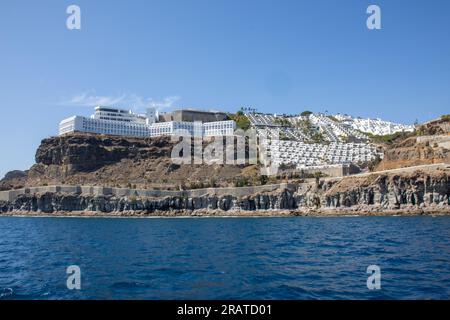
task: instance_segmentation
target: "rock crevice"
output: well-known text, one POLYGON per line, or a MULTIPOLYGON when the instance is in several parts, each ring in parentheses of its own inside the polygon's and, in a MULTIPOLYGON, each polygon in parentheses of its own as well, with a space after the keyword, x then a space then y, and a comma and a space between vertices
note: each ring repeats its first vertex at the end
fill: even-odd
POLYGON ((433 175, 426 175, 419 172, 411 175, 376 175, 365 178, 349 178, 334 182, 322 182, 318 185, 306 188, 298 188, 298 192, 288 189, 280 189, 275 191, 258 193, 242 197, 231 195, 220 196, 207 194, 196 197, 171 196, 152 198, 129 196, 122 197, 101 195, 101 196, 47 192, 40 194, 24 194, 17 197, 13 202, 0 202, 0 209, 1 213, 16 212, 33 212, 50 213, 84 211, 105 213, 139 212, 145 214, 151 214, 159 212, 176 212, 193 213, 200 211, 243 212, 297 210, 343 210, 351 208, 356 208, 361 211, 386 210, 398 210, 404 208, 442 208, 446 210, 450 207, 450 183, 447 172, 433 175))

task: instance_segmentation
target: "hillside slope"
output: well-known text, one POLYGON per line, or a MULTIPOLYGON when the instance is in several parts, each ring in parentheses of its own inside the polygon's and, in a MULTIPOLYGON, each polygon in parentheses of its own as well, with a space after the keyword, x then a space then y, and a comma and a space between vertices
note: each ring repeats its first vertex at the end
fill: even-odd
POLYGON ((172 148, 175 144, 169 137, 141 138, 80 134, 72 134, 44 139, 36 152, 36 164, 32 166, 28 172, 24 173, 19 177, 6 177, 0 183, 0 190, 5 190, 27 186, 37 186, 58 184, 81 185, 99 185, 115 187, 158 188, 171 189, 187 188, 212 185, 225 186, 233 185, 238 179, 258 179, 259 171, 252 166, 210 165, 178 165, 173 163, 171 159, 172 148))
POLYGON ((413 166, 429 164, 444 163, 450 163, 450 120, 445 116, 440 119, 428 122, 418 127, 414 133, 399 135, 392 140, 384 144, 385 151, 383 160, 376 166, 375 170, 378 171, 413 166))

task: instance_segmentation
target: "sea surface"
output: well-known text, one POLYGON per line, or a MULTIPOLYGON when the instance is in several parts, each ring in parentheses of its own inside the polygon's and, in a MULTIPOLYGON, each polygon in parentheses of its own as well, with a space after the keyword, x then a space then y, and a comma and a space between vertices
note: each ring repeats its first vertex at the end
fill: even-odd
POLYGON ((63 218, 0 217, 0 299, 450 299, 450 217, 358 217, 324 218, 294 217, 288 218, 63 218), (367 286, 368 265, 378 265, 381 273, 381 289, 369 290, 367 286), (81 290, 68 290, 67 285, 67 266, 79 265, 81 290))

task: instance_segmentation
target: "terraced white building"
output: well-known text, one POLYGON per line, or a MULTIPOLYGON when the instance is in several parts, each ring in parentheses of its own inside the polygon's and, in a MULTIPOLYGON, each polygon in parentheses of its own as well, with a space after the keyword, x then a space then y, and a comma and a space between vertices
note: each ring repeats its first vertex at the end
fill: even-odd
POLYGON ((311 144, 295 141, 285 141, 279 140, 271 142, 268 148, 273 162, 278 165, 284 164, 291 165, 296 165, 299 169, 312 166, 319 166, 339 164, 351 164, 366 163, 378 157, 382 158, 383 154, 377 150, 376 146, 366 143, 342 143, 320 144, 311 144))
POLYGON ((375 135, 385 135, 392 134, 398 132, 410 132, 414 131, 414 125, 406 125, 382 120, 378 118, 374 119, 366 118, 368 119, 358 118, 354 118, 350 116, 338 114, 338 115, 333 116, 341 123, 353 128, 354 129, 362 132, 369 133, 375 135))
MULTIPOLYGON (((295 165, 298 169, 309 168, 317 168, 330 166, 367 163, 377 158, 382 158, 383 154, 373 145, 369 143, 368 137, 361 128, 342 118, 330 116, 319 113, 313 113, 303 116, 282 116, 271 114, 253 113, 246 114, 252 126, 259 133, 272 139, 267 148, 273 162, 278 165, 295 165), (321 140, 319 144, 317 137, 321 140)), ((379 129, 375 132, 381 132, 404 129, 400 126, 393 126, 389 123, 377 123, 379 129)))
POLYGON ((252 113, 248 113, 246 116, 257 130, 264 130, 270 133, 276 131, 283 139, 308 142, 314 141, 314 135, 320 134, 326 142, 342 142, 351 139, 355 141, 362 140, 367 140, 367 136, 356 130, 347 124, 336 121, 332 118, 319 113, 306 116, 279 116, 270 114, 252 113))

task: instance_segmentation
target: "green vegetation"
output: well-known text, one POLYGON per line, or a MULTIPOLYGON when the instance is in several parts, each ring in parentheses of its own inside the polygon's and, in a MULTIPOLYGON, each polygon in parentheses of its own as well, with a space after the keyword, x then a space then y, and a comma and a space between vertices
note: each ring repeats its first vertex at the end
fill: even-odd
POLYGON ((250 127, 250 122, 248 118, 247 118, 242 110, 240 110, 235 114, 228 114, 228 117, 236 122, 236 125, 237 129, 248 130, 250 127))
POLYGON ((269 178, 265 175, 260 175, 259 177, 259 181, 261 185, 266 185, 269 180, 269 178))
POLYGON ((294 170, 296 169, 296 165, 294 164, 287 164, 283 163, 279 165, 279 169, 284 171, 287 170, 294 170))
POLYGON ((276 118, 274 122, 277 124, 278 124, 285 127, 292 127, 292 123, 288 120, 284 118, 276 118))
POLYGON ((290 140, 286 135, 284 132, 280 131, 279 134, 279 139, 283 141, 287 141, 290 140))
POLYGON ((367 166, 370 172, 376 171, 375 170, 378 165, 382 160, 378 154, 376 157, 376 158, 370 161, 367 166))
POLYGON ((313 177, 317 179, 323 177, 327 176, 323 173, 324 172, 318 171, 313 173, 313 177))
POLYGON ((210 177, 209 186, 209 187, 214 188, 218 187, 217 181, 216 178, 212 177, 211 179, 210 177))
POLYGON ((295 127, 299 129, 305 134, 309 136, 313 134, 313 126, 310 120, 299 120, 295 123, 295 127))
POLYGON ((190 189, 200 189, 205 188, 205 187, 204 183, 200 181, 201 182, 191 182, 189 188, 190 189))
POLYGON ((331 115, 326 116, 333 121, 336 122, 340 122, 338 119, 331 115))
POLYGON ((450 121, 450 114, 445 114, 447 115, 442 115, 441 118, 441 120, 446 121, 450 121))
POLYGON ((212 178, 208 180, 210 181, 204 182, 202 181, 192 182, 187 186, 183 184, 182 187, 181 185, 182 190, 189 189, 197 189, 210 188, 214 188, 219 187, 215 178, 212 178))
POLYGON ((408 137, 408 133, 404 132, 397 132, 397 133, 385 135, 374 135, 370 133, 366 133, 366 134, 372 142, 378 143, 382 143, 391 144, 397 140, 401 138, 405 138, 408 137))
POLYGON ((418 127, 415 131, 415 135, 418 136, 423 136, 428 134, 428 130, 427 130, 426 126, 425 126, 422 125, 418 127))
POLYGON ((349 137, 344 135, 339 135, 339 138, 342 142, 347 143, 349 142, 349 137))
POLYGON ((313 175, 315 179, 316 184, 319 185, 320 181, 320 178, 326 176, 320 171, 316 171, 318 172, 314 172, 313 175))
POLYGON ((307 111, 302 111, 304 112, 300 113, 300 115, 305 117, 310 115, 313 113, 311 111, 305 110, 307 111))
POLYGON ((311 138, 314 143, 324 143, 326 141, 324 135, 322 133, 318 132, 317 132, 313 134, 311 138))
POLYGON ((240 177, 234 182, 234 186, 237 187, 244 187, 249 185, 248 179, 244 177, 240 177))

